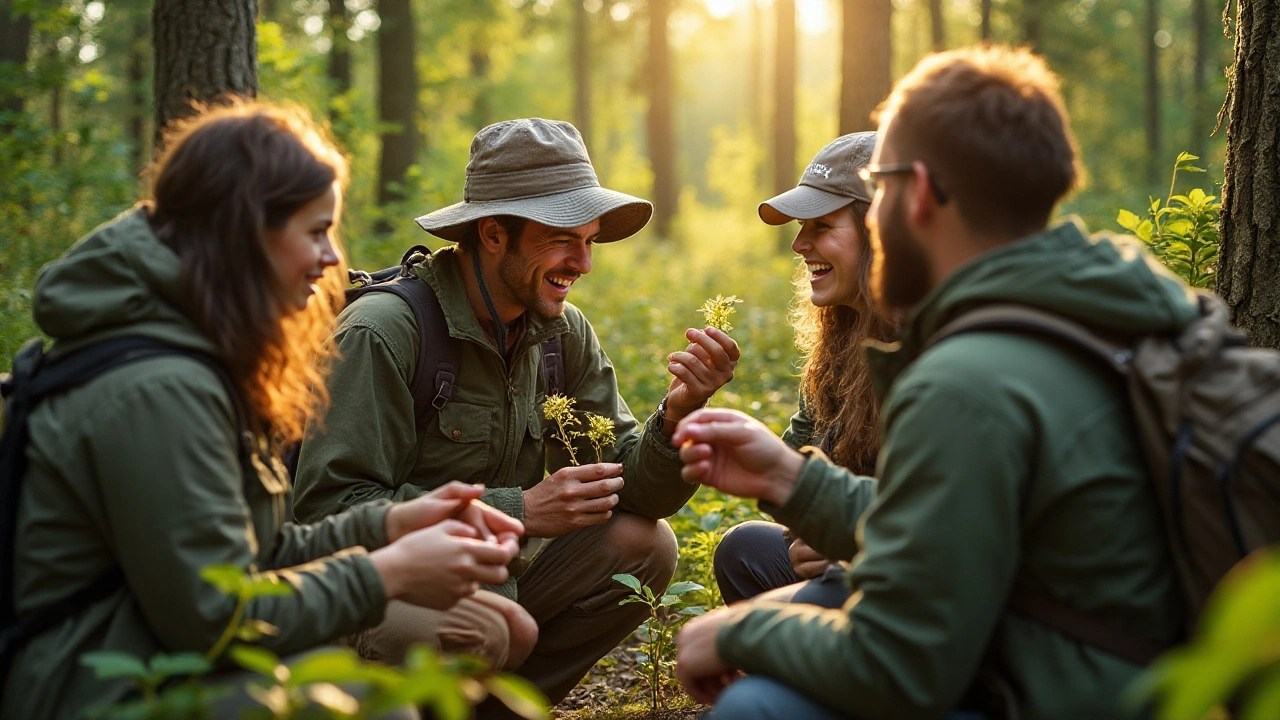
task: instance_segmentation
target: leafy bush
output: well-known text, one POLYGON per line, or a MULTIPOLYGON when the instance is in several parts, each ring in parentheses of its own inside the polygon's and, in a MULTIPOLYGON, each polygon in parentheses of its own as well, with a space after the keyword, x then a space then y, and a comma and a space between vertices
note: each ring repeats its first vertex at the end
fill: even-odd
POLYGON ((1214 282, 1219 243, 1218 219, 1221 205, 1216 197, 1196 187, 1183 195, 1174 195, 1178 171, 1197 173, 1206 171, 1192 163, 1200 158, 1182 151, 1176 159, 1168 196, 1163 202, 1157 198, 1152 199, 1145 219, 1128 210, 1121 209, 1116 220, 1120 226, 1133 233, 1146 244, 1158 259, 1193 287, 1209 288, 1214 282))

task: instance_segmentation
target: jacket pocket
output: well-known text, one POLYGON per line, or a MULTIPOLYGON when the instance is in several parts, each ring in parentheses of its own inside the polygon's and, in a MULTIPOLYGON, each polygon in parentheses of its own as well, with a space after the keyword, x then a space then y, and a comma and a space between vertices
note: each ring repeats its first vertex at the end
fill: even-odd
POLYGON ((451 400, 438 412, 436 428, 428 431, 421 448, 414 474, 424 486, 435 487, 452 480, 474 483, 487 481, 490 446, 497 440, 494 436, 494 408, 451 400))

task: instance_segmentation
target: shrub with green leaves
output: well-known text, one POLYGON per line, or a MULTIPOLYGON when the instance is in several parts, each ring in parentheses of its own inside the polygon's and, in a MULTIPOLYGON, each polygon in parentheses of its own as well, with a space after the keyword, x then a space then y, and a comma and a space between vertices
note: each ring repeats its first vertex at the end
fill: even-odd
POLYGON ((1221 204, 1216 197, 1198 188, 1192 189, 1185 194, 1175 194, 1178 171, 1197 173, 1206 171, 1192 163, 1200 158, 1182 151, 1177 157, 1168 195, 1164 200, 1153 198, 1144 218, 1133 212, 1121 209, 1117 218, 1118 224, 1138 237, 1160 261, 1193 287, 1209 288, 1214 282, 1219 246, 1218 220, 1221 204))
POLYGON ((667 695, 677 690, 678 685, 675 676, 675 633, 688 617, 704 614, 706 610, 702 606, 688 604, 683 598, 687 593, 704 590, 703 586, 689 581, 674 583, 660 597, 631 574, 615 574, 613 579, 631 589, 632 593, 620 601, 619 605, 639 603, 649 607, 650 616, 641 627, 643 643, 638 657, 644 678, 649 690, 652 709, 666 708, 667 695))

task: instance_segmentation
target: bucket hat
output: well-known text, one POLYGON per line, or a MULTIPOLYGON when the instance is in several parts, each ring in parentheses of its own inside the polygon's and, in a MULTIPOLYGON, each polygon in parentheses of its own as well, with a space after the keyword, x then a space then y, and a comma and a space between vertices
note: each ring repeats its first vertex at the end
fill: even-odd
POLYGON ((781 225, 796 219, 807 220, 821 217, 858 200, 870 203, 872 198, 857 172, 869 163, 876 143, 876 132, 861 132, 842 136, 823 147, 814 157, 802 174, 797 187, 761 203, 758 209, 759 217, 769 225, 781 225))
POLYGON ((578 129, 568 122, 528 118, 499 122, 483 128, 472 141, 466 173, 463 201, 416 218, 419 227, 439 237, 456 242, 461 240, 468 225, 486 216, 513 215, 561 229, 581 226, 599 218, 600 230, 597 242, 611 242, 631 236, 647 225, 654 209, 648 201, 601 187, 578 129))

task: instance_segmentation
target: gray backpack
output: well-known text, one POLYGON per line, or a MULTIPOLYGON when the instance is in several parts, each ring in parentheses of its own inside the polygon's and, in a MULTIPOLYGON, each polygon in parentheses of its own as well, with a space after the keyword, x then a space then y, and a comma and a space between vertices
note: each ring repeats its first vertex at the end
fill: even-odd
MULTIPOLYGON (((1226 307, 1222 300, 1208 293, 1198 295, 1202 315, 1176 336, 1146 336, 1119 343, 1051 312, 1019 305, 987 305, 961 315, 933 335, 930 345, 960 334, 983 331, 1008 331, 1043 336, 1088 354, 1123 377, 1184 597, 1190 629, 1218 581, 1248 553, 1280 541, 1280 351, 1250 347, 1246 336, 1228 323, 1226 307)), ((1018 586, 1009 600, 1009 610, 1047 625, 1072 638, 1144 665, 1166 648, 1122 628, 1113 627, 1033 591, 1018 586)))

